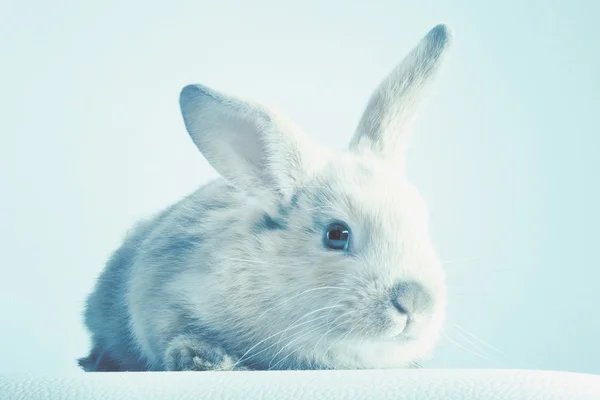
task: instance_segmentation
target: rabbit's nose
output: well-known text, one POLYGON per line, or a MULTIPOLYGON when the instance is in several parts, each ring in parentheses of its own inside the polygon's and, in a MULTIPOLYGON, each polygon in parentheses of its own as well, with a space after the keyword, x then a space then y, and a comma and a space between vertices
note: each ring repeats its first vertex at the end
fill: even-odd
POLYGON ((391 292, 392 296, 392 302, 394 306, 400 313, 409 315, 426 312, 433 307, 433 301, 432 297, 424 287, 420 283, 413 281, 404 281, 406 282, 401 282, 394 286, 391 292))

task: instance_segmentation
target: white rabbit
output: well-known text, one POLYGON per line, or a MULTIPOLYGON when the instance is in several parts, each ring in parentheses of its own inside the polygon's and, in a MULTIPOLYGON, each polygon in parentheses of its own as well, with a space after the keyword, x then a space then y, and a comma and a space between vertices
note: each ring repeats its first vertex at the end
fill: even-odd
POLYGON ((452 34, 445 25, 435 26, 374 92, 347 151, 335 152, 321 147, 272 110, 196 85, 185 86, 179 98, 183 119, 194 144, 223 178, 212 181, 151 219, 138 224, 112 256, 87 302, 84 320, 92 335, 93 350, 78 363, 87 371, 249 369, 347 369, 408 367, 432 353, 444 321, 446 295, 444 274, 429 237, 426 206, 416 189, 403 174, 403 149, 424 88, 438 70, 452 34))

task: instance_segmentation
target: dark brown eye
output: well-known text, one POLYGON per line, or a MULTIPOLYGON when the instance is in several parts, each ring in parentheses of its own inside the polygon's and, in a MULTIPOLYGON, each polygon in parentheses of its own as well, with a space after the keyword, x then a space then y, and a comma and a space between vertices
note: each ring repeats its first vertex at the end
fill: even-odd
POLYGON ((336 222, 329 225, 324 238, 324 242, 327 247, 334 250, 346 250, 348 247, 350 236, 349 228, 345 224, 336 222))

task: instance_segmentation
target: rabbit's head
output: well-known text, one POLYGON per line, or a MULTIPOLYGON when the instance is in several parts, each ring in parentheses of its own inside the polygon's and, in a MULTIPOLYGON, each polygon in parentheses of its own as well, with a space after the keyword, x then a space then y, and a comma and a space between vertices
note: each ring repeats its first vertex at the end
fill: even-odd
POLYGON ((406 178, 403 169, 403 151, 414 115, 426 85, 436 73, 450 42, 450 32, 446 26, 438 25, 430 31, 374 92, 346 151, 336 152, 320 147, 278 114, 260 105, 240 100, 199 85, 189 85, 181 92, 180 103, 186 127, 193 141, 209 162, 229 183, 247 195, 248 220, 239 221, 238 234, 223 239, 223 248, 214 249, 221 261, 209 281, 227 300, 206 293, 203 301, 211 302, 215 316, 208 317, 213 328, 235 332, 230 340, 241 342, 242 361, 257 368, 372 368, 403 367, 429 354, 436 342, 443 322, 446 302, 444 275, 429 238, 426 206, 416 189, 406 178))

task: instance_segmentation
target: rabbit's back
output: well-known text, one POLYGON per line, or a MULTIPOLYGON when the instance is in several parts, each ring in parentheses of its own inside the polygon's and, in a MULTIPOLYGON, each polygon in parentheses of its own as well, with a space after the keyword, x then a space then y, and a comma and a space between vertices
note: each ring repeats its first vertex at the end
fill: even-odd
MULTIPOLYGON (((220 179, 203 186, 185 198, 148 219, 137 223, 128 234, 119 248, 112 254, 87 301, 85 313, 85 323, 92 334, 92 350, 88 356, 80 359, 79 363, 85 370, 92 371, 146 370, 152 365, 143 356, 138 338, 159 342, 162 338, 154 336, 151 329, 147 332, 137 332, 132 320, 136 311, 132 305, 132 287, 143 288, 143 292, 152 295, 142 299, 144 303, 155 301, 161 303, 156 309, 172 306, 164 300, 174 297, 166 293, 165 282, 190 265, 191 254, 198 253, 202 246, 204 237, 211 224, 207 219, 207 214, 223 213, 223 209, 235 209, 237 198, 233 190, 220 179), (134 267, 138 273, 133 273, 134 267)), ((204 260, 198 258, 194 265, 201 268, 204 260)), ((151 316, 137 315, 138 320, 151 316)), ((145 309, 153 309, 149 304, 145 309)))
POLYGON ((87 299, 84 317, 85 323, 92 335, 92 349, 89 356, 79 359, 79 364, 87 371, 145 370, 144 365, 138 365, 135 349, 130 329, 130 313, 128 308, 126 295, 132 266, 136 259, 139 248, 151 229, 153 224, 160 216, 154 219, 138 223, 126 237, 121 245, 110 257, 103 272, 99 277, 93 291, 87 299))

